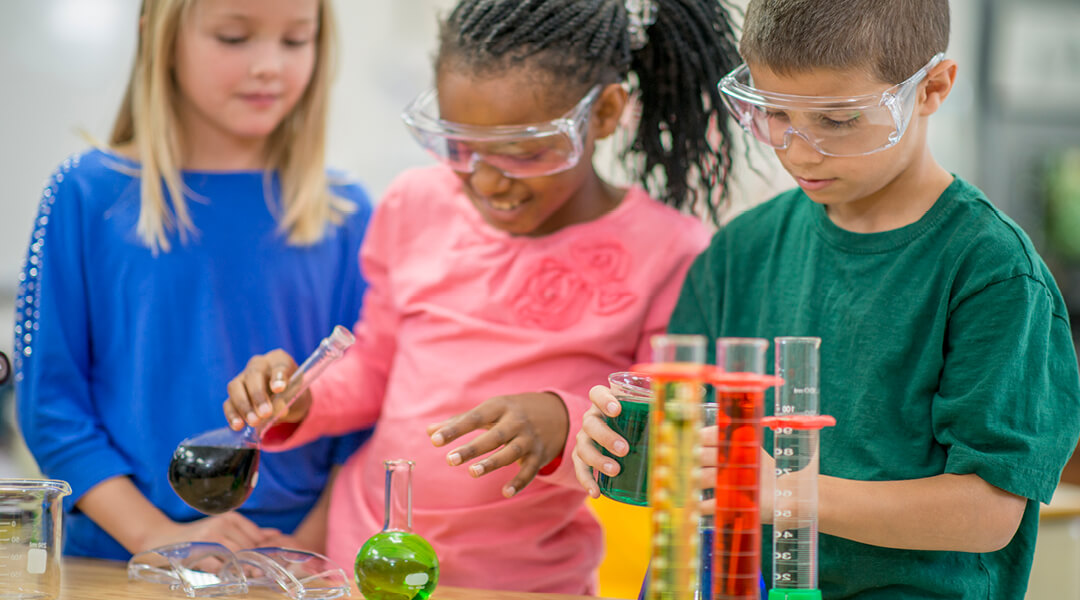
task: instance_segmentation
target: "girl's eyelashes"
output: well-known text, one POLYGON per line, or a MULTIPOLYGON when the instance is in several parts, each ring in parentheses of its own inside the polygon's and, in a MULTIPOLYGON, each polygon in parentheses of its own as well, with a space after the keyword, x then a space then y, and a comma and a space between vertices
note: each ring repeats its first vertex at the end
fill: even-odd
POLYGON ((221 43, 228 45, 239 45, 248 40, 247 36, 238 36, 217 34, 216 37, 221 43))
MULTIPOLYGON (((304 47, 314 42, 314 35, 302 34, 291 34, 282 37, 281 42, 284 46, 295 48, 304 47)), ((215 34, 216 39, 223 44, 231 46, 237 46, 243 44, 251 39, 251 34, 222 34, 215 34)))

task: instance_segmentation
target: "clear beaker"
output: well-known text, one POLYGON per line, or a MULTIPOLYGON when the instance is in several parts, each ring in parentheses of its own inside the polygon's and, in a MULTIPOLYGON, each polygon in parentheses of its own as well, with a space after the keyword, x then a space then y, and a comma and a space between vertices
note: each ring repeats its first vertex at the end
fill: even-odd
POLYGON ((62 520, 63 513, 62 498, 72 492, 67 482, 57 480, 0 479, 0 600, 47 600, 59 597, 61 582, 60 568, 62 520))

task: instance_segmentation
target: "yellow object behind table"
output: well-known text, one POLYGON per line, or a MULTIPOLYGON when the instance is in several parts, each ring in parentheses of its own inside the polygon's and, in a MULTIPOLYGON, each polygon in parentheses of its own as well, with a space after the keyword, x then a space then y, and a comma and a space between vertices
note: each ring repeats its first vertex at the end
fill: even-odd
POLYGON ((588 505, 594 512, 603 527, 606 553, 599 569, 599 596, 607 598, 637 599, 647 569, 650 552, 650 509, 621 503, 602 496, 597 499, 587 498, 588 505))

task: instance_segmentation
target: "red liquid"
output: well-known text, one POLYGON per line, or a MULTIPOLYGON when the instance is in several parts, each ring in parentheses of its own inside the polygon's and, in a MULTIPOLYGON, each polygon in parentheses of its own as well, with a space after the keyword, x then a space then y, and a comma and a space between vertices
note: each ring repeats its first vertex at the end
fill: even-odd
POLYGON ((759 596, 760 544, 759 468, 762 438, 761 419, 763 415, 764 391, 729 391, 718 388, 719 426, 718 469, 715 493, 717 508, 715 519, 715 546, 713 576, 713 599, 757 600, 759 596))

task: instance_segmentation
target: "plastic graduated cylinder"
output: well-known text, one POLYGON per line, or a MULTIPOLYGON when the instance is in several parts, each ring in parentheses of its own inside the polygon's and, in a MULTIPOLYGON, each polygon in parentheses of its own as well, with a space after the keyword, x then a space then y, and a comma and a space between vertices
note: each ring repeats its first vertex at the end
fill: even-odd
POLYGON ((817 478, 819 470, 819 436, 821 428, 835 425, 835 418, 819 415, 819 348, 821 340, 815 337, 780 337, 775 339, 775 361, 777 373, 784 379, 776 387, 774 416, 763 419, 763 425, 774 429, 774 451, 775 469, 772 549, 773 578, 768 600, 819 600, 817 557, 818 515, 817 478))

